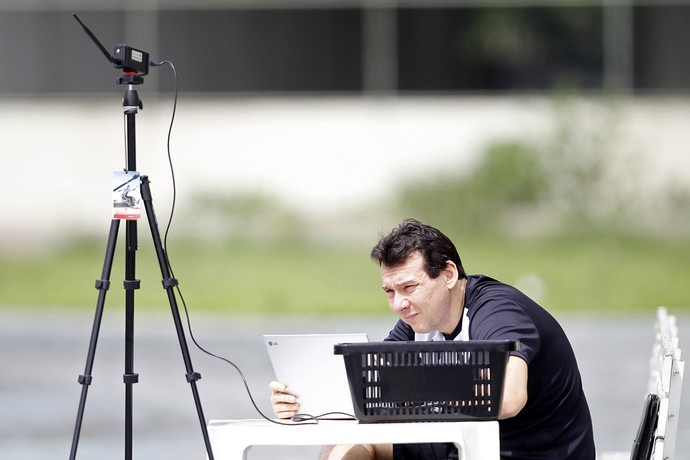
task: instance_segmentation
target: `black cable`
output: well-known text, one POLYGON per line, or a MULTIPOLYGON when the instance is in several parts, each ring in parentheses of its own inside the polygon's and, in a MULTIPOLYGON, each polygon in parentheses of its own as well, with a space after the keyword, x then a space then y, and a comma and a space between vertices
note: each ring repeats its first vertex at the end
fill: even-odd
MULTIPOLYGON (((172 158, 170 145, 172 132, 176 115, 177 105, 179 90, 179 81, 176 69, 172 61, 165 60, 158 63, 150 63, 154 66, 159 66, 165 64, 169 65, 173 73, 174 81, 174 87, 173 108, 167 136, 167 156, 170 169, 172 184, 172 189, 173 193, 170 214, 164 235, 164 249, 167 257, 167 238, 171 227, 176 206, 176 198, 177 194, 176 179, 172 158)), ((168 267, 170 268, 170 264, 167 260, 168 267)))
MULTIPOLYGON (((241 378, 250 400, 255 410, 267 421, 277 424, 289 426, 318 423, 319 419, 335 413, 330 413, 314 416, 307 414, 298 414, 293 417, 291 422, 284 422, 273 419, 265 415, 259 408, 255 401, 246 378, 241 369, 233 362, 226 358, 217 355, 207 350, 199 344, 194 335, 192 330, 190 317, 187 305, 178 283, 175 288, 182 303, 190 337, 197 348, 204 353, 212 357, 225 362, 231 366, 237 371, 241 378)), ((172 189, 173 193, 170 214, 166 227, 163 240, 165 261, 172 277, 174 278, 174 272, 168 256, 168 237, 171 227, 175 211, 177 191, 175 176, 170 145, 172 132, 176 113, 179 88, 178 75, 174 65, 170 60, 165 60, 158 63, 151 63, 152 66, 159 66, 167 63, 172 69, 174 77, 174 92, 173 109, 167 137, 167 153, 172 181, 172 189)), ((353 418, 354 420, 354 416, 347 414, 341 414, 353 418)))

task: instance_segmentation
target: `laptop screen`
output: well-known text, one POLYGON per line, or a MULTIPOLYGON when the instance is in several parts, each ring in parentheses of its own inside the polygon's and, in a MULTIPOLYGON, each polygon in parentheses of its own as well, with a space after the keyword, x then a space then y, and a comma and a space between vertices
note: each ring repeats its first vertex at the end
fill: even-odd
POLYGON ((355 334, 267 334, 262 336, 274 371, 276 380, 287 385, 287 391, 297 396, 300 407, 299 413, 317 416, 329 413, 336 413, 322 418, 344 418, 343 414, 354 415, 351 396, 343 357, 334 354, 334 345, 340 343, 368 342, 368 336, 363 333, 355 334))

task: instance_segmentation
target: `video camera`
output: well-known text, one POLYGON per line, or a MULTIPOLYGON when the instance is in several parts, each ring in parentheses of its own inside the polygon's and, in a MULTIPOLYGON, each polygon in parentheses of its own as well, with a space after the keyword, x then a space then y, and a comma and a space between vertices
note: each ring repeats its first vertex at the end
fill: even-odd
POLYGON ((147 75, 149 70, 149 53, 147 52, 136 49, 124 44, 120 44, 115 47, 113 57, 113 63, 116 68, 121 69, 125 72, 134 72, 141 76, 147 75))
POLYGON ((143 76, 148 74, 150 61, 148 52, 143 51, 136 49, 124 44, 117 44, 114 50, 114 55, 110 54, 103 45, 93 33, 79 18, 75 12, 72 16, 77 20, 87 34, 97 46, 109 61, 113 64, 115 68, 123 70, 123 76, 118 79, 118 83, 139 84, 143 82, 143 76))

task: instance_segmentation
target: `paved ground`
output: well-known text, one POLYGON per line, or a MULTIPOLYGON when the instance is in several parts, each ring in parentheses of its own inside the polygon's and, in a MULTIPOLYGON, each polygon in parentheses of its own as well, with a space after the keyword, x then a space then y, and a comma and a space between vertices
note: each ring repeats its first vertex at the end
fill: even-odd
MULTIPOLYGON (((81 314, 58 311, 37 315, 0 308, 0 354, 4 374, 0 382, 0 448, 4 460, 68 459, 81 388, 76 379, 84 371, 93 318, 91 312, 81 314)), ((654 311, 647 315, 621 318, 602 316, 568 316, 560 318, 576 349, 594 419, 599 451, 629 450, 641 414, 653 334, 654 311)), ((184 377, 185 370, 172 319, 166 311, 155 315, 138 314, 135 323, 135 372, 140 373, 140 382, 134 386, 134 458, 201 459, 205 458, 205 449, 191 391, 184 377)), ((267 382, 271 379, 270 365, 263 349, 260 334, 274 332, 367 332, 374 340, 382 338, 393 321, 389 318, 334 320, 299 320, 292 318, 256 319, 192 314, 193 331, 202 346, 235 362, 243 371, 260 409, 269 414, 267 382)), ((77 458, 120 459, 124 457, 123 413, 124 409, 124 386, 122 382, 124 346, 122 312, 110 308, 102 324, 86 409, 77 458)), ((194 368, 204 376, 198 384, 206 419, 257 418, 236 370, 229 365, 201 353, 188 338, 194 368)), ((678 460, 690 459, 690 384, 685 384, 676 452, 678 460)), ((249 459, 282 459, 315 458, 315 448, 254 448, 249 459)), ((690 340, 690 317, 680 317, 681 346, 690 340)))

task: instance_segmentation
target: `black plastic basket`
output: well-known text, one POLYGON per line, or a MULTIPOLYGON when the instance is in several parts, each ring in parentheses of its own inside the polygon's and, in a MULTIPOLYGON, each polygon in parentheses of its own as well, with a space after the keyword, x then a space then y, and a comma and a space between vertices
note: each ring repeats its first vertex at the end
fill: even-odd
POLYGON ((497 420, 507 359, 510 351, 518 349, 518 341, 434 341, 430 342, 389 342, 336 344, 334 353, 343 355, 353 402, 355 417, 362 423, 386 422, 497 420))

